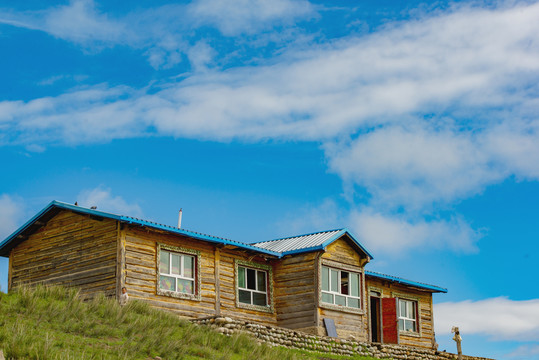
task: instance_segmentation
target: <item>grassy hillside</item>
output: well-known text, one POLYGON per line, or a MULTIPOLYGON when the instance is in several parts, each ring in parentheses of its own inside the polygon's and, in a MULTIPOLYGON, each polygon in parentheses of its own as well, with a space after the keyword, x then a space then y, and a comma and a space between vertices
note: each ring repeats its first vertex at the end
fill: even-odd
MULTIPOLYGON (((24 288, 9 294, 0 293, 0 346, 6 358, 26 359, 225 359, 285 360, 290 359, 352 359, 348 357, 341 357, 280 348, 274 348, 258 344, 255 339, 245 334, 228 337, 217 333, 205 327, 194 325, 171 314, 153 309, 143 302, 132 301, 126 307, 121 307, 113 300, 100 297, 86 302, 80 301, 76 290, 57 287, 39 287, 32 289, 24 288)), ((366 359, 358 356, 353 359, 366 359)))

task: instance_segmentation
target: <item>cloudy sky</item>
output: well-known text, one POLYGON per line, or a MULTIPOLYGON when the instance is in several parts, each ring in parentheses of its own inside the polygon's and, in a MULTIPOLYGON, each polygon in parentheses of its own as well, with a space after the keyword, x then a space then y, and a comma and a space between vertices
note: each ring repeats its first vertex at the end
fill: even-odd
MULTIPOLYGON (((460 325, 465 353, 503 359, 539 359, 539 291, 537 285, 539 254, 539 3, 532 1, 389 1, 195 0, 191 2, 74 0, 60 2, 31 0, 16 3, 0 0, 0 159, 0 236, 2 240, 53 199, 175 225, 178 208, 184 208, 183 228, 249 242, 330 229, 346 227, 375 255, 368 269, 447 287, 449 293, 435 295, 435 323, 440 350, 456 351, 449 329, 460 325)), ((0 259, 0 287, 6 290, 7 260, 0 259)))

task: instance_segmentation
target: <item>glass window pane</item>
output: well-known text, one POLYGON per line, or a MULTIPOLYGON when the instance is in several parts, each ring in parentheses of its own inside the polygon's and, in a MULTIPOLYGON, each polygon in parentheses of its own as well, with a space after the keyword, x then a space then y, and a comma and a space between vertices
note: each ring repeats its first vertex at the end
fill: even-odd
POLYGON ((408 331, 415 331, 415 322, 409 320, 405 320, 405 330, 408 331))
POLYGON ((177 285, 177 291, 182 293, 193 294, 194 292, 194 282, 191 280, 177 279, 178 284, 177 285))
POLYGON ((415 319, 414 303, 410 301, 407 301, 407 317, 413 319, 415 319))
POLYGON ((404 320, 400 319, 399 320, 398 322, 399 330, 404 330, 404 320))
POLYGON ((345 295, 349 295, 349 273, 344 271, 341 271, 340 274, 341 275, 340 278, 341 284, 340 293, 345 295))
POLYGON ((399 316, 402 317, 406 317, 406 304, 404 300, 399 300, 399 316))
POLYGON ((256 271, 252 269, 247 269, 247 288, 249 289, 256 290, 256 271))
POLYGON ((175 278, 173 277, 165 276, 161 275, 160 278, 159 287, 162 289, 166 290, 175 291, 176 287, 175 286, 175 278))
POLYGON ((181 275, 180 270, 180 256, 176 254, 171 254, 171 274, 180 275, 181 275))
POLYGON ((339 293, 339 280, 338 275, 339 277, 338 271, 336 270, 331 269, 331 291, 339 293))
POLYGON ((322 269, 322 290, 325 291, 329 291, 329 273, 330 269, 326 267, 323 266, 322 269))
POLYGON ((333 304, 333 295, 328 293, 322 293, 322 302, 333 304))
POLYGON ((249 304, 251 304, 251 291, 239 290, 239 302, 249 304))
POLYGON ((246 287, 245 276, 245 271, 246 269, 242 267, 238 267, 238 287, 240 288, 244 288, 246 287))
POLYGON ((194 257, 185 255, 183 257, 183 276, 189 278, 194 278, 193 273, 194 275, 194 257))
POLYGON ((258 293, 253 293, 253 304, 256 305, 266 306, 267 305, 266 298, 266 294, 258 293))
POLYGON ((266 292, 266 273, 263 271, 257 271, 257 290, 266 292))
POLYGON ((359 299, 352 298, 348 298, 348 307, 356 308, 360 308, 360 303, 359 299))
POLYGON ((360 297, 359 280, 359 274, 354 273, 350 273, 350 295, 353 296, 360 297))
POLYGON ((346 306, 346 297, 338 295, 335 295, 335 304, 338 305, 346 306))
POLYGON ((165 251, 161 251, 160 256, 160 273, 161 273, 169 274, 169 263, 170 259, 169 258, 169 252, 165 251))

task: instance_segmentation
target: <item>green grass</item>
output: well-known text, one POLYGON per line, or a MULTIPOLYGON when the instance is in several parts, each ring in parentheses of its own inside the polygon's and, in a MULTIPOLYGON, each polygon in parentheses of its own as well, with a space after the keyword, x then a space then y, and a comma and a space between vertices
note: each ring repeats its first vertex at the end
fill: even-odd
POLYGON ((194 325, 169 313, 153 309, 143 302, 133 301, 121 308, 116 301, 101 296, 85 302, 80 299, 76 290, 59 287, 49 287, 39 286, 35 288, 22 288, 8 294, 0 293, 0 347, 7 359, 149 359, 159 356, 163 359, 221 359, 225 360, 248 359, 264 360, 323 359, 367 359, 359 356, 353 358, 273 347, 258 344, 250 335, 240 334, 228 337, 217 333, 206 327, 194 325))

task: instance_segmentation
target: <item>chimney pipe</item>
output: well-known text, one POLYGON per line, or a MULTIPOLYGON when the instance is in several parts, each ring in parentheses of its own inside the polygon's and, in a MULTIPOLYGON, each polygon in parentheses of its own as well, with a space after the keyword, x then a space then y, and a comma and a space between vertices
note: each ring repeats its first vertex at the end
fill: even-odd
POLYGON ((179 210, 178 221, 178 226, 176 227, 181 228, 182 216, 182 209, 179 210))

